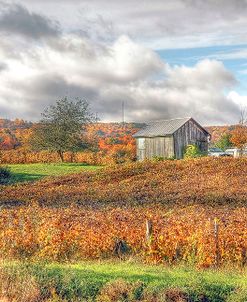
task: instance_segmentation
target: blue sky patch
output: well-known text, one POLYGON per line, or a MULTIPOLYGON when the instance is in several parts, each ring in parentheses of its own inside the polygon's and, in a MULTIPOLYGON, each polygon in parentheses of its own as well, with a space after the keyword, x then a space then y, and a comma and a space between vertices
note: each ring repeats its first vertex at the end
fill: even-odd
POLYGON ((217 60, 222 61, 224 65, 228 70, 232 72, 238 83, 234 89, 241 94, 247 94, 247 44, 243 45, 225 46, 206 47, 198 48, 176 49, 165 49, 156 51, 163 60, 173 66, 176 65, 184 65, 189 67, 193 67, 198 61, 205 59, 213 59, 217 60), (246 51, 246 58, 244 56, 246 51))

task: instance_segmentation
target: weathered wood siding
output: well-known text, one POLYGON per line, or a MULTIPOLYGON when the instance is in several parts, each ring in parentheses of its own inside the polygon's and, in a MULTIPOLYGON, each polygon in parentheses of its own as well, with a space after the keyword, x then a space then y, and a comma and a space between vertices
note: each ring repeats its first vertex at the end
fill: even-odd
POLYGON ((156 156, 167 157, 173 157, 174 155, 174 143, 173 136, 169 136, 165 137, 159 137, 147 138, 149 137, 143 138, 137 138, 137 157, 139 160, 150 159, 151 159, 156 156), (144 140, 145 141, 141 141, 139 140, 144 140))
POLYGON ((174 133, 174 137, 175 157, 179 159, 184 157, 183 156, 184 152, 186 146, 192 144, 196 144, 202 152, 207 152, 208 150, 208 135, 192 120, 190 120, 186 123, 174 133))

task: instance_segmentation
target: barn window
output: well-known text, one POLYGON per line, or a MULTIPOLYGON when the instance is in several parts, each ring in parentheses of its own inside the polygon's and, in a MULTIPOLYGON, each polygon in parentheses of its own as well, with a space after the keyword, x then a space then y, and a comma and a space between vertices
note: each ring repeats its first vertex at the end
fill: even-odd
POLYGON ((138 148, 141 149, 145 149, 145 138, 138 138, 138 148))

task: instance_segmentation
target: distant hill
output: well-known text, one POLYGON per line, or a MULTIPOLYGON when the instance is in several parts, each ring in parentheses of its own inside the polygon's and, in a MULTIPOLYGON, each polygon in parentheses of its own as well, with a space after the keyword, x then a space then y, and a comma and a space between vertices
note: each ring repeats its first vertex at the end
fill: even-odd
MULTIPOLYGON (((132 135, 140 129, 146 125, 143 123, 116 123, 112 122, 110 123, 98 123, 90 124, 87 128, 88 135, 92 137, 96 137, 99 141, 100 145, 102 149, 106 149, 113 145, 124 144, 133 144, 134 142, 132 135)), ((0 148, 6 150, 15 149, 18 147, 23 145, 32 131, 32 127, 36 124, 31 122, 25 121, 21 119, 10 120, 6 119, 0 119, 0 148)), ((223 134, 227 133, 231 133, 235 126, 231 125, 229 126, 211 126, 205 127, 212 136, 211 141, 216 142, 223 134)))
POLYGON ((27 129, 32 127, 33 123, 31 122, 25 121, 22 119, 8 120, 10 119, 1 119, 0 117, 0 129, 16 130, 17 129, 27 129))
MULTIPOLYGON (((142 123, 95 123, 88 125, 87 130, 88 137, 92 140, 96 138, 99 143, 100 149, 105 150, 109 149, 113 145, 121 145, 134 144, 134 140, 132 135, 140 129, 146 125, 142 123)), ((28 140, 28 138, 32 132, 33 128, 36 124, 19 119, 13 121, 6 119, 0 119, 0 149, 7 150, 15 149, 19 147, 24 145, 28 140)))

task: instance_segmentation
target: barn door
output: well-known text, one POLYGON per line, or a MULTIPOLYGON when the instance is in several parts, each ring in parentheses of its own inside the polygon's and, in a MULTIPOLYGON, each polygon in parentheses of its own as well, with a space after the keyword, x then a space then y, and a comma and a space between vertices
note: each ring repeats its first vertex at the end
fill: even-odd
POLYGON ((207 152, 208 150, 208 145, 207 141, 203 140, 198 140, 196 143, 201 152, 207 152))
POLYGON ((143 161, 145 158, 145 150, 139 150, 139 156, 138 157, 140 158, 137 158, 141 161, 143 161))
POLYGON ((138 160, 142 161, 143 160, 145 159, 145 148, 146 150, 145 138, 138 138, 138 160))

